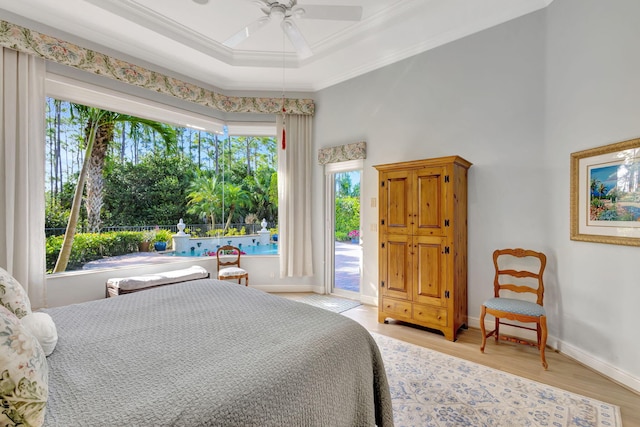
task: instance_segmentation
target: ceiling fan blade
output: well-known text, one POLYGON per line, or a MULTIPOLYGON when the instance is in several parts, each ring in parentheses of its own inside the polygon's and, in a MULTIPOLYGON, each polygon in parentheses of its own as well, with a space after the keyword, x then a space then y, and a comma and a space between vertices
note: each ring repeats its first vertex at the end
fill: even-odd
POLYGON ((281 27, 282 25, 283 30, 288 37, 295 49, 299 57, 303 59, 312 56, 313 52, 302 34, 297 26, 291 18, 287 18, 282 21, 281 27))
POLYGON ((296 16, 307 19, 341 20, 352 21, 359 21, 362 17, 362 6, 344 6, 322 5, 302 5, 294 7, 293 11, 296 16))
POLYGON ((237 46, 237 45, 251 36, 261 28, 270 22, 271 18, 268 16, 264 16, 253 22, 223 42, 223 46, 224 45, 231 48, 237 46))

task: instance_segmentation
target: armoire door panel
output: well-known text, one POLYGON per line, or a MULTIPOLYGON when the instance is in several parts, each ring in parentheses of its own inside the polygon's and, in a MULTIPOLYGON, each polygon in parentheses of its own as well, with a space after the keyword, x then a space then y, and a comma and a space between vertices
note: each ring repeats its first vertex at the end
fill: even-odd
POLYGON ((451 256, 444 253, 444 238, 420 236, 421 237, 414 237, 413 247, 414 253, 414 259, 413 271, 415 276, 413 294, 413 301, 436 306, 446 306, 446 302, 444 299, 444 294, 446 283, 444 280, 446 256, 451 256))
POLYGON ((417 189, 416 194, 417 196, 415 214, 415 234, 424 235, 442 235, 443 213, 442 200, 443 202, 444 168, 438 167, 436 168, 426 168, 418 171, 416 181, 417 189))
POLYGON ((392 236, 388 237, 385 243, 386 263, 386 271, 385 278, 384 295, 391 297, 407 299, 411 299, 411 281, 410 256, 410 245, 407 236, 392 236))
POLYGON ((384 175, 384 179, 381 183, 385 197, 381 202, 385 209, 385 214, 381 220, 381 231, 386 234, 389 233, 406 233, 410 231, 413 220, 412 213, 413 208, 412 205, 413 201, 410 195, 412 190, 408 172, 391 172, 384 175))

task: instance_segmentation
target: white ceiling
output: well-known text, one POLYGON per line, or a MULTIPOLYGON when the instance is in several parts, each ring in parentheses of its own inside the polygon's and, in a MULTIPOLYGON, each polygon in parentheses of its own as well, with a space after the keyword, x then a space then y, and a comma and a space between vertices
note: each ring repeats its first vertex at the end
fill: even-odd
POLYGON ((250 0, 100 0, 0 0, 0 8, 20 16, 142 60, 170 71, 224 90, 281 90, 292 91, 316 91, 539 9, 546 7, 553 0, 298 0, 298 4, 363 6, 362 20, 356 22, 302 19, 295 21, 313 51, 313 56, 300 60, 277 23, 272 21, 251 37, 232 49, 221 44, 230 36, 265 14, 250 0))

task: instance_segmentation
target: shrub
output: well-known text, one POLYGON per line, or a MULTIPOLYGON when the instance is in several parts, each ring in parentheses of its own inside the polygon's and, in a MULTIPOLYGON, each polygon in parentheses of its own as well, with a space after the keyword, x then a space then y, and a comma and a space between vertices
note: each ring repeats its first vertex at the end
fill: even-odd
POLYGON ((350 240, 346 232, 340 231, 336 231, 335 234, 335 240, 338 241, 346 241, 350 240))
MULTIPOLYGON (((105 257, 121 255, 137 251, 138 244, 141 240, 141 232, 123 231, 119 232, 93 233, 78 233, 75 235, 67 269, 67 271, 78 270, 88 262, 105 257)), ((48 274, 52 272, 58 257, 63 242, 64 236, 51 236, 46 239, 46 266, 48 274)))
POLYGON ((158 229, 160 230, 156 230, 156 235, 154 241, 155 242, 167 242, 170 246, 172 242, 172 237, 173 233, 171 231, 164 229, 158 229))
POLYGON ((155 241, 156 237, 156 232, 153 230, 146 230, 141 232, 140 231, 140 236, 141 242, 151 242, 155 241))
MULTIPOLYGON (((183 231, 187 234, 191 234, 190 235, 191 238, 195 238, 199 237, 202 231, 200 228, 191 229, 187 228, 183 231)), ((206 232, 205 235, 207 234, 206 232)))
POLYGON ((356 197, 342 197, 336 198, 335 225, 336 235, 338 232, 346 234, 352 230, 357 230, 360 226, 360 200, 356 197))
POLYGON ((225 235, 226 236, 234 236, 239 234, 237 229, 233 227, 230 227, 227 231, 225 235))
POLYGON ((206 236, 211 237, 220 237, 222 234, 223 229, 215 228, 217 229, 213 229, 206 232, 206 236))

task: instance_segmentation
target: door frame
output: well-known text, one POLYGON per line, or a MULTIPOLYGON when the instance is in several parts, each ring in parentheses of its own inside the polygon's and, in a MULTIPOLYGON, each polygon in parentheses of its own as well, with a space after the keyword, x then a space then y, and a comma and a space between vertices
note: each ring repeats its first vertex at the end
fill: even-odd
MULTIPOLYGON (((360 170, 360 230, 362 230, 362 205, 363 183, 364 161, 361 159, 332 163, 328 163, 324 165, 325 182, 325 231, 324 233, 325 245, 324 265, 325 263, 324 280, 324 293, 353 297, 353 293, 345 291, 334 292, 334 281, 335 263, 334 264, 335 251, 335 174, 338 173, 354 171, 360 170)), ((361 264, 360 273, 359 295, 362 295, 362 266, 361 264)))

